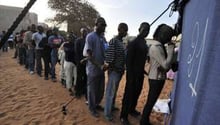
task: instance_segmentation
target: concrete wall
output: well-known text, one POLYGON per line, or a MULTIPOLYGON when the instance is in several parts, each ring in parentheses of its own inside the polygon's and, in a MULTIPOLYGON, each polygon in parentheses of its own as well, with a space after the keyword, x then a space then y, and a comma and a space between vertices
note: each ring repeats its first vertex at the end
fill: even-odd
MULTIPOLYGON (((13 23, 17 17, 21 12, 23 9, 24 8, 13 7, 0 5, 0 33, 3 30, 7 31, 13 23)), ((33 13, 27 13, 25 17, 13 33, 20 32, 20 30, 25 29, 27 29, 27 25, 28 26, 32 24, 36 24, 37 26, 38 20, 37 14, 33 13)))

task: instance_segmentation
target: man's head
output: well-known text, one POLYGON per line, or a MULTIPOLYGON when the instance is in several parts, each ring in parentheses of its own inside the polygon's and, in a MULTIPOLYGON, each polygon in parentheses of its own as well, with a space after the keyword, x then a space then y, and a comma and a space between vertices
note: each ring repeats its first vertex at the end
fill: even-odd
POLYGON ((80 31, 82 37, 85 38, 87 36, 88 32, 89 31, 85 28, 81 28, 80 31))
POLYGON ((44 30, 43 26, 40 25, 38 26, 37 27, 39 33, 43 33, 44 31, 44 30))
POLYGON ((53 33, 54 35, 58 35, 58 33, 59 29, 56 27, 53 28, 53 33))
POLYGON ((149 33, 150 27, 149 23, 145 22, 141 23, 139 30, 139 36, 143 37, 143 38, 147 37, 147 36, 149 33))
POLYGON ((102 17, 98 17, 95 22, 96 30, 97 33, 100 34, 104 33, 105 31, 106 26, 107 26, 104 18, 102 17))
POLYGON ((128 29, 128 25, 125 23, 120 23, 118 26, 118 35, 121 37, 125 37, 127 34, 128 29))
POLYGON ((153 36, 154 39, 162 43, 163 44, 167 44, 165 43, 171 42, 171 38, 175 35, 174 29, 171 27, 165 24, 160 24, 162 25, 159 25, 155 31, 154 35, 153 36))
POLYGON ((31 30, 32 32, 36 32, 36 25, 34 24, 31 25, 31 30))

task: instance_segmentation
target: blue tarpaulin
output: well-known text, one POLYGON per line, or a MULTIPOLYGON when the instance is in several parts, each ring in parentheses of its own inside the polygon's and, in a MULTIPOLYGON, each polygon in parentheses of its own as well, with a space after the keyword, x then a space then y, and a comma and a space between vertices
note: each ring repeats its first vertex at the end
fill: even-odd
POLYGON ((180 49, 179 72, 178 70, 177 78, 175 84, 175 88, 172 117, 169 125, 220 125, 220 0, 190 0, 185 8, 183 19, 183 32, 182 30, 183 37, 180 49))

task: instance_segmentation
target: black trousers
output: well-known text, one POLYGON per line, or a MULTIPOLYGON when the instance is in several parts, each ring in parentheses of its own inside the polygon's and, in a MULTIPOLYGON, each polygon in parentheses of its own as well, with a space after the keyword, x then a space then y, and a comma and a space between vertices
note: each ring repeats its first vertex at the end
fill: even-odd
POLYGON ((86 65, 84 64, 77 64, 77 79, 76 83, 75 90, 77 96, 85 95, 86 101, 87 99, 87 78, 86 69, 86 65))
POLYGON ((141 122, 140 120, 140 125, 148 125, 149 121, 149 119, 152 109, 156 102, 161 92, 165 82, 165 80, 155 80, 149 79, 149 91, 147 101, 144 108, 142 115, 141 122))
POLYGON ((138 99, 142 89, 144 77, 144 74, 142 73, 140 74, 134 74, 130 75, 126 74, 126 83, 124 95, 122 102, 122 107, 120 117, 121 118, 127 119, 128 118, 128 114, 134 111, 136 107, 138 99))
POLYGON ((50 65, 51 59, 50 52, 45 52, 43 49, 43 55, 42 53, 43 57, 44 64, 44 68, 45 72, 44 70, 44 76, 48 78, 49 72, 50 74, 50 68, 51 70, 50 65))

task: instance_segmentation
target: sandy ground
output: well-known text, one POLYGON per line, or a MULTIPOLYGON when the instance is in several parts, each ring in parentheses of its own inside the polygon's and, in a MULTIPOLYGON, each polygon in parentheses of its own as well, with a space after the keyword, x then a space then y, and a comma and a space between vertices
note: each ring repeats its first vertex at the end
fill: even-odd
MULTIPOLYGON (((89 113, 84 97, 77 99, 75 98, 72 103, 67 107, 68 111, 66 116, 62 114, 61 110, 63 105, 72 98, 69 94, 67 90, 61 85, 59 81, 55 83, 49 80, 45 81, 43 77, 40 77, 35 74, 31 76, 26 69, 18 64, 16 59, 12 59, 13 54, 15 50, 9 50, 8 54, 0 52, 0 125, 120 125, 119 117, 120 111, 113 112, 115 118, 113 122, 106 121, 104 117, 103 112, 100 112, 101 116, 97 118, 92 117, 89 113)), ((138 104, 137 109, 142 112, 144 105, 146 101, 148 89, 147 76, 144 81, 144 84, 141 96, 140 96, 138 104)), ((125 78, 124 76, 120 84, 116 100, 116 107, 121 108, 122 99, 124 90, 125 78)), ((160 113, 153 112, 151 116, 151 120, 154 125, 162 125, 163 121, 164 115, 160 113)), ((167 98, 172 88, 172 81, 167 81, 165 86, 159 98, 167 98)), ((132 125, 138 125, 140 118, 134 118, 129 116, 129 120, 131 121, 132 125)), ((105 104, 103 100, 102 105, 105 104)), ((57 65, 57 69, 60 67, 57 65)), ((57 72, 58 75, 58 69, 57 72)))

